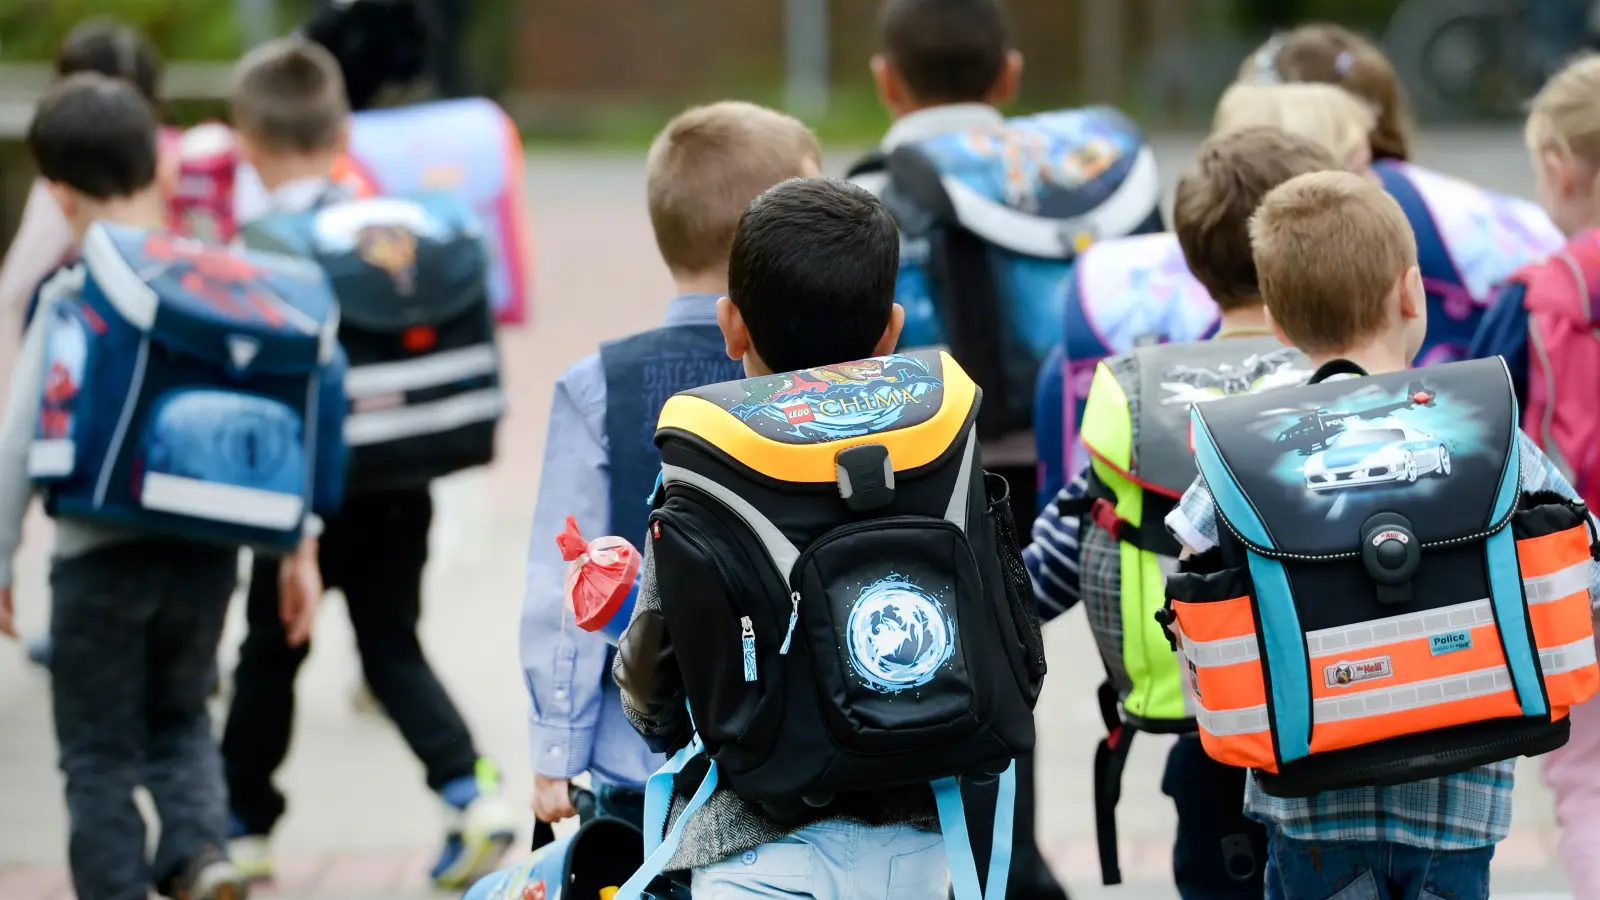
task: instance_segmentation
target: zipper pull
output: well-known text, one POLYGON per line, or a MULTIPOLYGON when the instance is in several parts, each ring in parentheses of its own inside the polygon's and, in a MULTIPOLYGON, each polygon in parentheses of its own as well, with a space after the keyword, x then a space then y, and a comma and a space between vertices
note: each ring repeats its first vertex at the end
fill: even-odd
POLYGON ((744 681, 748 683, 757 681, 757 667, 755 647, 755 635, 751 618, 747 616, 741 618, 741 629, 744 675, 744 681))
POLYGON ((798 621, 798 610, 800 599, 799 591, 791 593, 792 609, 789 620, 785 637, 780 649, 780 655, 787 655, 791 645, 792 637, 798 621))

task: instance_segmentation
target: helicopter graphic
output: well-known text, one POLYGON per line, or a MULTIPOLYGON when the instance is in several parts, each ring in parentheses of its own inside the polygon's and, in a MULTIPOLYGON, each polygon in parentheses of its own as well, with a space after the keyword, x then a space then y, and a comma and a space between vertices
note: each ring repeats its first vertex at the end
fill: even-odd
MULTIPOLYGON (((1408 394, 1403 400, 1377 405, 1366 409, 1338 411, 1319 408, 1300 416, 1297 422, 1279 434, 1275 442, 1294 450, 1300 455, 1309 456, 1325 449, 1329 441, 1352 425, 1368 420, 1380 419, 1397 411, 1422 406, 1433 407, 1436 395, 1419 381, 1413 381, 1408 388, 1408 394)), ((1298 413, 1298 409, 1277 409, 1267 411, 1262 415, 1276 415, 1298 413)))

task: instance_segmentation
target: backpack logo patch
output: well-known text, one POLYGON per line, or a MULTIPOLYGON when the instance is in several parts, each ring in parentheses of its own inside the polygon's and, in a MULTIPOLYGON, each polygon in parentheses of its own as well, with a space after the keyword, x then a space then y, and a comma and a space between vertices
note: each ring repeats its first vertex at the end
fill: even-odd
POLYGON ((1341 661, 1325 668, 1325 683, 1328 688, 1345 687, 1364 681, 1393 677, 1392 659, 1386 656, 1352 662, 1341 661))
POLYGON ((261 346, 259 340, 243 335, 229 335, 227 345, 230 360, 234 369, 241 372, 247 369, 257 356, 261 346))
POLYGON ((954 624, 941 602, 931 593, 897 574, 892 574, 862 590, 850 612, 846 626, 849 651, 853 667, 869 688, 884 693, 898 693, 928 684, 952 656, 955 644, 954 624))

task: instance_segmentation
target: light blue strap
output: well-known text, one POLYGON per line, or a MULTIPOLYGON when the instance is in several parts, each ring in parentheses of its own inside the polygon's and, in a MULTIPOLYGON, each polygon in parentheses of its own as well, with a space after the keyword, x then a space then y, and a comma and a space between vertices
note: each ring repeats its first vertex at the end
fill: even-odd
POLYGON ((697 735, 689 745, 676 754, 646 782, 645 814, 645 840, 647 857, 643 865, 619 890, 613 900, 641 900, 644 891, 660 873, 675 853, 681 841, 686 825, 694 813, 707 802, 719 782, 716 761, 711 761, 705 777, 670 830, 664 829, 673 794, 672 781, 688 762, 703 751, 703 746, 697 735))
POLYGON ((1014 762, 999 778, 993 826, 993 841, 988 870, 987 890, 981 891, 958 779, 945 777, 932 783, 945 844, 955 900, 1005 900, 1012 851, 1016 790, 1014 762))

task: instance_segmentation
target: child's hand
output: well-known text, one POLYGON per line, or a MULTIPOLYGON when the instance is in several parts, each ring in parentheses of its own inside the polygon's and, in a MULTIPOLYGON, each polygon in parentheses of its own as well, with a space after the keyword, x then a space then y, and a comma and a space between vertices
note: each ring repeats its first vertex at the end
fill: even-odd
POLYGON ((10 585, 0 588, 0 633, 15 640, 18 636, 14 619, 14 606, 12 589, 10 585))
POLYGON ((578 814, 572 802, 570 781, 566 779, 554 779, 536 774, 533 801, 533 810, 538 821, 554 824, 578 814))
POLYGON ((282 559, 279 572, 280 614, 286 633, 289 647, 300 647, 309 640, 316 615, 322 601, 323 585, 318 562, 317 539, 308 537, 303 539, 299 548, 292 554, 282 559))

